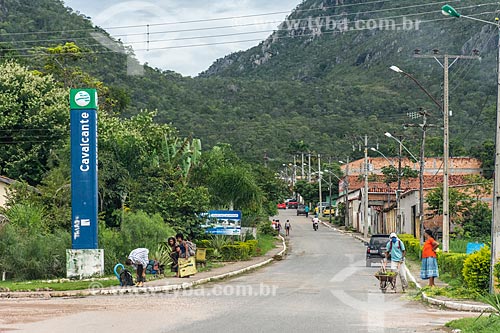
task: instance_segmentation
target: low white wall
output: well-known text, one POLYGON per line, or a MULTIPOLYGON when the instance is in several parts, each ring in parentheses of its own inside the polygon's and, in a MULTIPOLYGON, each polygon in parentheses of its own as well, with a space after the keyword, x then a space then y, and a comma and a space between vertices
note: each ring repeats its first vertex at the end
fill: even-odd
POLYGON ((66 264, 67 278, 78 279, 87 278, 97 276, 102 276, 104 273, 104 249, 81 249, 77 250, 73 249, 66 249, 66 264))

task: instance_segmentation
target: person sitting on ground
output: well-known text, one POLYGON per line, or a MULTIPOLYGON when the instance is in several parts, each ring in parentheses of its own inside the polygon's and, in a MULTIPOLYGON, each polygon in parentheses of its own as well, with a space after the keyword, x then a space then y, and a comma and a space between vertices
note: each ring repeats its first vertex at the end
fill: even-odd
POLYGON ((149 262, 148 253, 149 255, 149 250, 145 248, 137 248, 132 251, 125 262, 125 264, 129 266, 133 266, 136 271, 137 275, 137 281, 136 286, 141 288, 146 281, 145 277, 146 273, 146 268, 149 262))
MULTIPOLYGON (((405 262, 406 250, 403 242, 398 238, 396 233, 392 232, 389 237, 390 239, 386 246, 387 251, 386 254, 386 259, 391 261, 391 269, 397 272, 400 278, 402 285, 403 292, 408 288, 408 284, 407 279, 405 262)), ((385 261, 384 265, 387 263, 385 261)))

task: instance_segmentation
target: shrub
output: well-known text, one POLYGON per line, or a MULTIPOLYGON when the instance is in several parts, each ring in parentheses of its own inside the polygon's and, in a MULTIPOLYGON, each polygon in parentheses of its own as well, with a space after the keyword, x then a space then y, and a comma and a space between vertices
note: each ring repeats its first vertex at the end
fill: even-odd
POLYGON ((0 237, 0 267, 2 271, 9 272, 12 277, 20 280, 53 278, 65 276, 66 264, 66 249, 71 248, 71 237, 69 232, 64 230, 55 230, 52 234, 36 233, 24 233, 21 227, 8 223, 2 230, 0 237))
POLYGON ((420 244, 420 241, 413 236, 414 235, 406 234, 401 234, 399 237, 404 243, 407 254, 407 256, 411 257, 411 258, 419 260, 421 257, 422 248, 420 244))
POLYGON ((467 256, 464 262, 464 266, 462 272, 463 277, 464 281, 469 289, 478 293, 483 293, 488 291, 489 287, 490 256, 490 249, 485 246, 478 251, 467 256))
POLYGON ((245 260, 249 258, 250 248, 248 244, 242 243, 236 243, 238 244, 227 245, 223 246, 221 250, 222 258, 224 261, 228 261, 245 260))
POLYGON ((265 222, 261 222, 258 226, 258 232, 259 234, 268 235, 272 235, 274 236, 278 234, 278 233, 272 226, 271 222, 269 221, 263 221, 265 222))
POLYGON ((250 255, 253 256, 257 255, 258 240, 248 240, 244 243, 248 244, 250 251, 250 255))
POLYGON ((458 279, 463 281, 463 276, 462 274, 464 265, 464 261, 467 257, 467 255, 462 253, 450 253, 438 252, 437 257, 438 265, 440 272, 449 274, 452 279, 458 279))
POLYGON ((104 249, 105 261, 105 274, 111 274, 115 265, 120 262, 124 262, 130 252, 135 248, 144 247, 150 249, 150 259, 153 259, 154 252, 158 249, 159 243, 164 242, 170 235, 175 235, 175 231, 167 224, 163 220, 159 214, 151 216, 141 211, 137 212, 130 212, 125 214, 120 230, 116 230, 108 228, 101 224, 99 230, 99 244, 100 248, 104 249))
POLYGON ((500 286, 500 262, 499 262, 495 265, 494 270, 494 275, 496 279, 496 284, 497 288, 499 288, 500 286))

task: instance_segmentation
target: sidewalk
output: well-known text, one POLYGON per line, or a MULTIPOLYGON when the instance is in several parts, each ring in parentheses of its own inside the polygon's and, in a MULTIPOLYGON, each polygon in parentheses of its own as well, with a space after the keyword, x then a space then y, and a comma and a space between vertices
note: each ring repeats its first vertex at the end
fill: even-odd
POLYGON ((275 260, 280 260, 282 256, 286 253, 286 249, 285 239, 281 237, 281 243, 276 248, 272 249, 265 255, 245 261, 232 262, 226 263, 222 267, 214 268, 208 271, 200 272, 195 275, 188 278, 183 278, 171 277, 147 281, 144 287, 115 287, 103 288, 97 280, 89 283, 89 288, 84 290, 62 291, 21 292, 0 292, 0 298, 40 298, 63 297, 77 297, 101 295, 147 294, 148 293, 160 293, 184 289, 188 289, 202 284, 227 278, 233 276, 242 274, 264 266, 275 260))
MULTIPOLYGON (((447 298, 443 296, 436 296, 430 297, 425 294, 425 292, 422 292, 422 299, 430 304, 445 307, 449 309, 461 311, 482 312, 484 311, 489 312, 493 311, 492 307, 483 303, 469 300, 460 300, 447 298)), ((408 260, 406 263, 407 272, 409 280, 415 283, 417 289, 422 289, 422 286, 426 286, 428 282, 420 278, 420 262, 408 260)), ((326 222, 322 221, 323 225, 343 234, 354 238, 364 243, 369 242, 370 237, 364 238, 361 233, 345 231, 330 225, 326 222)), ((437 278, 435 281, 436 286, 441 287, 445 287, 449 285, 437 278)))

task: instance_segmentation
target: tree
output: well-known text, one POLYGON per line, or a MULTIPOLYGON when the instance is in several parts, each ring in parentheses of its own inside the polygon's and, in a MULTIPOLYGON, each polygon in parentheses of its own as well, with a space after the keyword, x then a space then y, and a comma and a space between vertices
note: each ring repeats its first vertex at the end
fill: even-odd
POLYGON ((69 135, 69 116, 68 95, 66 90, 60 88, 50 75, 42 76, 14 62, 8 62, 0 65, 0 127, 1 131, 0 140, 2 147, 0 151, 0 173, 14 179, 22 179, 33 185, 39 184, 47 170, 47 165, 50 152, 65 144, 69 135))
MULTIPOLYGON (((449 188, 449 208, 450 220, 456 217, 466 209, 466 205, 470 198, 470 197, 455 188, 449 188)), ((435 215, 443 215, 443 188, 442 183, 440 186, 428 192, 425 198, 425 202, 426 201, 430 210, 432 210, 435 215)))

